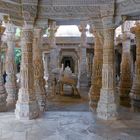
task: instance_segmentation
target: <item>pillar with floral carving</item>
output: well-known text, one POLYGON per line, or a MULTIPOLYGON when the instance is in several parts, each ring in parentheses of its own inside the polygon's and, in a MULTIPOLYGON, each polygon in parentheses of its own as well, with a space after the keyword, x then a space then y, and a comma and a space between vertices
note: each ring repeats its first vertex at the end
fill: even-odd
POLYGON ((136 22, 136 26, 131 28, 131 32, 135 34, 136 38, 136 56, 135 67, 135 71, 132 87, 130 92, 131 100, 131 106, 134 111, 140 111, 140 22, 136 22))
POLYGON ((15 40, 15 29, 13 25, 11 24, 13 23, 7 23, 6 26, 6 39, 8 50, 7 48, 6 61, 6 75, 7 73, 6 80, 6 85, 5 83, 6 90, 8 94, 7 99, 7 103, 8 107, 10 107, 15 106, 15 105, 17 98, 17 90, 16 75, 16 66, 14 58, 14 54, 15 40))
POLYGON ((94 29, 92 30, 91 30, 94 36, 95 40, 94 53, 93 66, 92 75, 92 79, 91 83, 92 83, 89 93, 90 100, 89 104, 91 108, 92 109, 96 110, 97 106, 100 96, 100 90, 102 86, 102 71, 103 55, 103 36, 101 35, 101 31, 98 30, 100 29, 96 30, 98 29, 94 29))
POLYGON ((122 105, 126 107, 130 107, 130 99, 129 95, 132 83, 131 67, 131 56, 130 52, 131 40, 130 38, 131 36, 129 32, 124 32, 121 37, 122 43, 122 54, 121 69, 121 73, 119 86, 120 98, 120 105, 122 105))
POLYGON ((38 103, 36 99, 36 96, 34 88, 34 80, 33 63, 32 51, 33 35, 33 27, 30 25, 25 25, 22 30, 22 36, 21 34, 22 43, 22 56, 21 63, 20 78, 21 82, 20 83, 20 87, 18 95, 18 100, 16 106, 15 112, 16 118, 21 119, 34 119, 38 117, 39 115, 39 108, 38 103))
POLYGON ((5 30, 5 26, 4 28, 0 22, 0 112, 6 111, 7 107, 6 109, 6 104, 7 102, 6 101, 7 95, 4 84, 3 80, 2 67, 1 68, 2 64, 1 60, 2 62, 1 57, 1 46, 2 42, 1 38, 5 30))
POLYGON ((56 45, 56 39, 55 34, 58 28, 56 25, 56 22, 54 21, 50 21, 49 29, 48 30, 49 34, 48 39, 49 37, 49 51, 50 49, 49 54, 49 58, 50 60, 48 66, 49 64, 48 73, 49 71, 48 84, 49 93, 52 93, 49 95, 55 95, 55 93, 53 91, 52 87, 54 79, 52 78, 54 78, 52 72, 53 70, 59 67, 59 63, 58 59, 59 60, 58 58, 59 54, 59 50, 56 45))
POLYGON ((87 23, 85 22, 81 22, 80 27, 79 25, 79 30, 81 33, 81 38, 79 52, 79 59, 80 57, 79 62, 79 67, 78 82, 80 87, 88 87, 89 83, 88 83, 89 81, 87 75, 88 77, 87 72, 87 66, 88 68, 87 63, 87 57, 86 59, 87 55, 87 38, 86 34, 87 30, 86 26, 87 28, 87 23))
POLYGON ((34 33, 33 46, 33 58, 34 74, 34 85, 36 97, 40 108, 40 111, 45 111, 46 107, 46 97, 45 84, 44 73, 43 62, 41 50, 42 40, 42 36, 41 38, 42 33, 42 29, 37 28, 39 29, 34 29, 34 33))
POLYGON ((117 101, 116 103, 117 96, 115 88, 115 71, 114 54, 114 36, 115 30, 113 21, 114 21, 112 16, 105 16, 102 18, 104 33, 104 38, 103 55, 103 59, 102 76, 102 87, 100 93, 100 97, 97 108, 97 116, 102 119, 107 120, 113 120, 117 118, 117 101))

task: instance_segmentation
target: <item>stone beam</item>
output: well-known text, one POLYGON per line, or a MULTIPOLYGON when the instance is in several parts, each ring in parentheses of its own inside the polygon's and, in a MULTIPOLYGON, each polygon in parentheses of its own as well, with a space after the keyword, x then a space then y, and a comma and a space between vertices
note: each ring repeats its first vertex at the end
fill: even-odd
POLYGON ((99 5, 108 4, 114 0, 60 0, 62 1, 58 0, 41 0, 40 4, 45 5, 52 5, 50 6, 54 5, 61 6, 61 5, 66 6, 70 5, 68 6, 86 6, 91 5, 89 6, 93 5, 91 6, 95 5, 99 5))
POLYGON ((116 15, 130 16, 134 16, 137 15, 135 16, 139 15, 140 11, 140 1, 138 0, 125 0, 121 1, 117 0, 116 7, 116 15))

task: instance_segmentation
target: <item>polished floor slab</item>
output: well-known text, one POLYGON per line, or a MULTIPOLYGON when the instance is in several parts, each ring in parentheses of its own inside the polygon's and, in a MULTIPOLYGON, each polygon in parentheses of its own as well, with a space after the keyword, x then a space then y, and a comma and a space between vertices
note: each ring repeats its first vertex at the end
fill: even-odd
POLYGON ((15 112, 10 112, 0 113, 0 140, 140 140, 140 114, 130 112, 127 110, 121 110, 119 119, 116 121, 106 121, 100 120, 96 118, 96 114, 94 114, 90 112, 58 112, 52 111, 44 113, 44 115, 39 118, 35 120, 25 121, 20 121, 15 118, 14 113, 15 112))

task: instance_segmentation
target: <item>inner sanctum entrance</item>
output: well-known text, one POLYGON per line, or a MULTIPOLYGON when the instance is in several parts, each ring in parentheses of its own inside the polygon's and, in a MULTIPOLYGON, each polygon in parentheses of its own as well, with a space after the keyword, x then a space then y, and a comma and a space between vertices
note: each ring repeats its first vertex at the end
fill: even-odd
POLYGON ((62 59, 61 64, 64 64, 64 70, 68 65, 71 69, 72 73, 76 72, 75 71, 74 66, 75 68, 75 63, 72 57, 70 56, 64 56, 62 59))

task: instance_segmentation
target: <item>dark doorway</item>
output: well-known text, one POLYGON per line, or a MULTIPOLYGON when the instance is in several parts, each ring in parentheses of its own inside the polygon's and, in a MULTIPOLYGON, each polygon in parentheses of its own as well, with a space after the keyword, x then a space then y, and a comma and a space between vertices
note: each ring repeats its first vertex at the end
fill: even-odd
POLYGON ((63 62, 64 66, 64 70, 65 68, 65 67, 69 66, 74 74, 75 70, 74 68, 75 64, 74 61, 72 57, 70 57, 66 56, 62 58, 61 65, 63 62))

